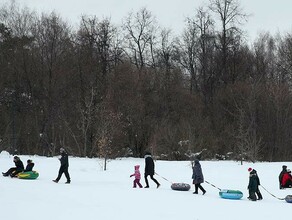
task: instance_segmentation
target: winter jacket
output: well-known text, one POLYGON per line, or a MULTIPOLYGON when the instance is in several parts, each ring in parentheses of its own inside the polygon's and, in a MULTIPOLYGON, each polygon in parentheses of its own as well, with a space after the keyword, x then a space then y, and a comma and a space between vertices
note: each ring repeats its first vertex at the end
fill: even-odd
POLYGON ((280 184, 282 184, 282 180, 285 173, 287 173, 287 167, 285 166, 283 166, 281 173, 279 175, 279 180, 280 184))
POLYGON ((145 175, 154 175, 155 171, 154 172, 155 168, 154 162, 153 160, 151 156, 152 155, 146 154, 145 157, 145 175))
POLYGON ((257 174, 257 171, 253 169, 251 172, 251 173, 255 174, 257 183, 257 188, 260 184, 260 180, 257 174))
POLYGON ((194 165, 192 168, 193 168, 193 173, 192 177, 193 181, 193 184, 199 184, 204 182, 204 179, 202 171, 201 166, 198 160, 195 160, 194 165))
POLYGON ((141 175, 139 170, 140 166, 138 165, 137 165, 133 168, 135 168, 135 172, 131 175, 130 176, 130 177, 135 176, 135 180, 136 179, 140 180, 141 179, 141 175))
POLYGON ((251 192, 256 192, 258 188, 258 179, 256 173, 252 171, 250 174, 248 188, 251 192))
POLYGON ((69 167, 68 154, 66 152, 62 152, 61 155, 60 161, 61 163, 61 167, 68 168, 69 167))
POLYGON ((32 170, 34 166, 34 163, 29 163, 28 165, 27 163, 26 169, 23 171, 26 172, 32 171, 32 170))
POLYGON ((292 177, 291 174, 286 172, 287 173, 284 173, 281 184, 283 185, 281 186, 285 186, 287 182, 287 181, 291 180, 289 181, 292 181, 292 177))
POLYGON ((18 159, 14 161, 16 167, 16 171, 23 171, 24 170, 24 166, 22 161, 19 159, 18 159))

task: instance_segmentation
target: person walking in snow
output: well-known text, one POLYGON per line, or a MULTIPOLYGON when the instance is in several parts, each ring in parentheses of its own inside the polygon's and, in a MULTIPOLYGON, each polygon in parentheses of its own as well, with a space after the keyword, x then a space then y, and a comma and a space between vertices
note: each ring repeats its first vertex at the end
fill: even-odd
POLYGON ((193 181, 193 183, 195 186, 195 192, 192 193, 194 194, 198 194, 198 189, 199 189, 203 192, 203 196, 206 192, 206 191, 201 185, 204 181, 203 173, 202 172, 201 165, 198 159, 196 159, 192 164, 193 173, 192 177, 193 181))
POLYGON ((140 170, 139 172, 140 165, 136 165, 135 167, 134 165, 134 173, 130 175, 130 177, 134 176, 135 178, 133 182, 133 188, 136 188, 137 184, 141 189, 142 187, 142 186, 140 182, 141 177, 140 170))
POLYGON ((13 162, 15 163, 15 167, 10 168, 7 172, 2 172, 3 176, 6 176, 4 177, 8 176, 15 177, 16 175, 24 170, 24 166, 23 163, 18 156, 14 156, 13 162))
POLYGON ((257 184, 257 188, 255 193, 257 197, 257 200, 262 200, 263 198, 261 193, 259 189, 260 184, 260 180, 258 176, 257 171, 254 169, 250 168, 247 170, 251 173, 254 173, 256 177, 257 184))
POLYGON ((147 178, 148 176, 149 175, 152 180, 156 183, 158 189, 160 185, 160 183, 153 177, 155 173, 155 165, 150 152, 146 152, 144 157, 145 159, 145 171, 144 176, 146 185, 145 188, 149 188, 149 183, 147 178))
POLYGON ((54 180, 53 181, 53 182, 58 183, 61 178, 62 174, 64 173, 67 179, 67 182, 64 183, 69 184, 70 184, 71 181, 70 176, 68 171, 69 163, 68 159, 68 155, 65 150, 64 148, 60 148, 61 158, 59 159, 61 164, 59 170, 58 177, 54 180))
POLYGON ((282 186, 282 180, 285 173, 287 173, 287 167, 288 166, 284 165, 282 166, 282 170, 280 174, 279 175, 279 185, 280 189, 281 189, 285 188, 282 186))
POLYGON ((291 188, 292 186, 292 181, 291 170, 289 169, 288 168, 286 174, 285 172, 282 178, 282 189, 287 188, 291 188))
POLYGON ((249 179, 248 189, 249 191, 249 195, 248 199, 252 201, 257 201, 256 194, 258 187, 258 178, 256 174, 256 172, 254 172, 252 168, 248 168, 249 174, 250 172, 249 179))

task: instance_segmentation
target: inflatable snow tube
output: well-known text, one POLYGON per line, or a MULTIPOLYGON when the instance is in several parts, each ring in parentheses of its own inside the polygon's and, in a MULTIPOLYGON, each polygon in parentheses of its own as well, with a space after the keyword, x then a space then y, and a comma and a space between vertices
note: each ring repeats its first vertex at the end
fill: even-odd
POLYGON ((243 197, 243 193, 241 191, 237 190, 221 190, 219 193, 219 195, 221 198, 228 199, 238 200, 242 198, 243 197))
POLYGON ((285 201, 288 203, 292 203, 292 195, 288 195, 285 197, 285 201))
POLYGON ((171 189, 181 191, 186 191, 190 190, 191 186, 189 184, 183 183, 174 183, 171 185, 171 189))
POLYGON ((18 174, 18 178, 21 179, 34 179, 38 178, 39 174, 38 172, 34 171, 30 171, 26 172, 23 172, 18 174))

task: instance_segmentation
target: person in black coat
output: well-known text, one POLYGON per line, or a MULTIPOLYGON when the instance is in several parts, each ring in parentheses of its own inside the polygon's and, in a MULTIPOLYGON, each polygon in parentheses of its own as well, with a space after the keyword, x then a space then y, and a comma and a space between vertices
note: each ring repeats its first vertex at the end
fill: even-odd
POLYGON ((201 186, 201 183, 205 182, 204 181, 204 179, 200 163, 198 159, 196 159, 192 164, 193 173, 192 177, 193 181, 193 183, 195 186, 195 192, 192 194, 198 194, 198 189, 199 189, 203 192, 203 196, 206 192, 206 190, 201 186))
POLYGON ((256 194, 256 193, 258 189, 258 183, 259 185, 257 174, 256 176, 256 172, 254 172, 252 168, 249 168, 248 171, 250 172, 249 179, 248 189, 249 191, 249 195, 248 199, 252 201, 257 201, 256 194))
POLYGON ((28 159, 30 160, 27 160, 27 165, 24 171, 25 172, 27 172, 32 171, 32 170, 34 166, 34 162, 33 164, 32 160, 28 159))
POLYGON ((64 148, 60 148, 61 158, 59 159, 61 164, 60 167, 59 171, 58 176, 54 181, 53 179, 53 182, 58 183, 61 178, 62 174, 64 173, 67 179, 67 182, 64 183, 68 184, 72 183, 71 182, 70 176, 68 170, 69 164, 68 155, 65 150, 64 148))
POLYGON ((149 175, 152 180, 156 183, 157 187, 157 189, 160 185, 160 183, 153 177, 155 173, 155 167, 154 162, 152 158, 151 153, 147 152, 144 157, 145 159, 145 171, 144 175, 146 186, 143 188, 149 188, 149 183, 147 178, 148 176, 149 175))
POLYGON ((280 174, 279 175, 279 188, 281 189, 285 188, 282 186, 282 180, 285 173, 287 173, 287 167, 288 166, 284 165, 282 166, 282 170, 280 174))
POLYGON ((8 176, 15 177, 16 175, 24 170, 24 166, 23 163, 18 156, 14 156, 14 159, 13 160, 15 164, 15 167, 10 168, 7 172, 2 172, 3 176, 8 176))

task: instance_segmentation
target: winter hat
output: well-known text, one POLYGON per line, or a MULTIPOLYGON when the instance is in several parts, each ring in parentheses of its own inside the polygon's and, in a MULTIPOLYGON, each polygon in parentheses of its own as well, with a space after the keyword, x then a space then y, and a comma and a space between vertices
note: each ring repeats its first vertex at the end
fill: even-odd
POLYGON ((285 169, 288 167, 285 165, 283 165, 282 168, 285 169))
POLYGON ((253 169, 252 168, 248 168, 248 172, 251 172, 253 169))
POLYGON ((140 165, 135 165, 134 167, 136 170, 140 168, 140 165))
POLYGON ((27 162, 28 163, 32 163, 32 160, 28 159, 27 162))

